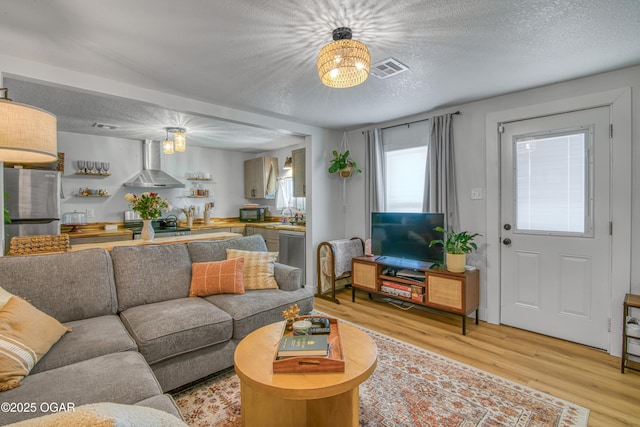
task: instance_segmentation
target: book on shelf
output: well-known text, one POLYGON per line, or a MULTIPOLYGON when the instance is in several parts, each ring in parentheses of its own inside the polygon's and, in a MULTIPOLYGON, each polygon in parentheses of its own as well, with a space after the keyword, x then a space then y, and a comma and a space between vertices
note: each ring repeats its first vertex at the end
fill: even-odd
POLYGON ((327 356, 329 353, 329 348, 328 337, 325 335, 297 335, 293 336, 283 336, 278 347, 278 357, 312 356, 327 356))

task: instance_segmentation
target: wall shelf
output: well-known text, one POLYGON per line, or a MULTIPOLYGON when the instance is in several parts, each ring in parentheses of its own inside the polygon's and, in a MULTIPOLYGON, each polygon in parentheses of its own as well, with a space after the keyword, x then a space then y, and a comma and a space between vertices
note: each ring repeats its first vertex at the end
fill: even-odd
POLYGON ((65 177, 69 177, 74 176, 92 178, 105 178, 109 176, 111 176, 112 175, 107 173, 105 174, 98 173, 82 172, 75 172, 75 174, 71 175, 63 176, 65 177))

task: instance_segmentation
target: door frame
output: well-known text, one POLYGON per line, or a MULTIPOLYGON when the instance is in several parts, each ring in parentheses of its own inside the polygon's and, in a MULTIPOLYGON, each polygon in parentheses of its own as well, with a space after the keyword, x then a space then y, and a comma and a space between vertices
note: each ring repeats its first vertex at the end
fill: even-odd
POLYGON ((516 121, 602 106, 609 106, 614 131, 612 140, 610 193, 611 201, 611 217, 614 223, 611 244, 611 294, 609 311, 611 320, 608 353, 618 357, 621 353, 623 320, 623 302, 625 294, 630 291, 631 263, 631 186, 632 182, 631 133, 632 118, 631 113, 631 87, 594 93, 582 96, 489 113, 486 117, 486 156, 485 160, 486 180, 486 231, 487 279, 485 319, 490 323, 500 324, 500 294, 501 286, 500 243, 501 209, 500 182, 500 135, 498 131, 499 123, 516 121))

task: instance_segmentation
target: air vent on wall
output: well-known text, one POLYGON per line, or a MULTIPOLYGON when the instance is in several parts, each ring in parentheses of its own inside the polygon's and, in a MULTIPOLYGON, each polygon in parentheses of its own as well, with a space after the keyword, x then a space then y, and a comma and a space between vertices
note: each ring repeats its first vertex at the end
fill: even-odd
POLYGON ((371 74, 375 76, 380 79, 385 79, 396 75, 409 70, 409 68, 392 57, 384 60, 377 63, 371 65, 370 70, 371 74))
POLYGON ((114 125, 106 124, 97 122, 93 124, 93 127, 109 130, 114 130, 118 128, 118 126, 114 125))

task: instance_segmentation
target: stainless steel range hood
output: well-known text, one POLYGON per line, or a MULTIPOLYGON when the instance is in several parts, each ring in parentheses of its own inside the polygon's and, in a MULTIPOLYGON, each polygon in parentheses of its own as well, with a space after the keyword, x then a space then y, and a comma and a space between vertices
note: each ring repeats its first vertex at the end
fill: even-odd
POLYGON ((147 140, 143 140, 143 151, 142 155, 143 161, 143 170, 133 178, 123 184, 127 187, 158 188, 184 188, 185 184, 179 181, 161 170, 161 144, 159 141, 147 140))

